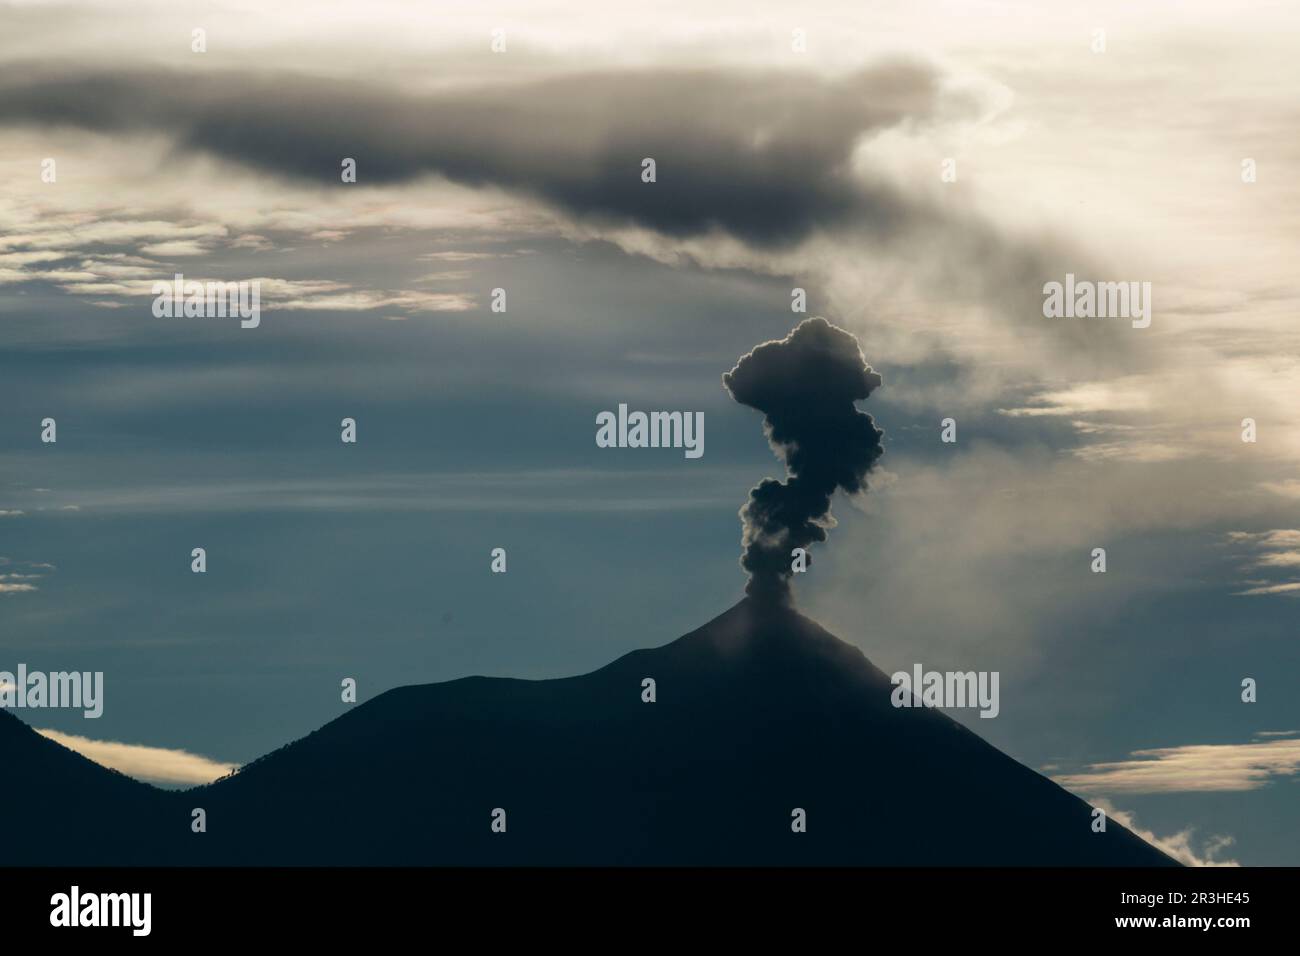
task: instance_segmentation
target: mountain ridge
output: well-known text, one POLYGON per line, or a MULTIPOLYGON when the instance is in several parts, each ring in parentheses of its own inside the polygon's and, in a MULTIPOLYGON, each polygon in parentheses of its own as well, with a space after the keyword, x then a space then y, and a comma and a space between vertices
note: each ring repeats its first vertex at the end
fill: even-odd
MULTIPOLYGON (((935 709, 893 707, 891 681, 859 651, 791 608, 747 598, 701 627, 663 646, 633 651, 588 674, 551 680, 475 677, 391 689, 215 783, 183 791, 117 790, 88 826, 113 829, 117 839, 100 833, 88 860, 74 840, 44 841, 43 851, 59 862, 150 862, 185 864, 860 865, 1175 865, 1172 860, 1113 821, 1094 834, 1090 807, 935 709), (209 832, 191 833, 190 810, 204 807, 209 832), (795 834, 790 825, 796 807, 806 813, 807 831, 795 834), (655 680, 655 702, 641 699, 646 677, 655 680), (505 811, 506 832, 491 829, 495 810, 505 811)), ((43 852, 37 840, 25 852, 43 852)))

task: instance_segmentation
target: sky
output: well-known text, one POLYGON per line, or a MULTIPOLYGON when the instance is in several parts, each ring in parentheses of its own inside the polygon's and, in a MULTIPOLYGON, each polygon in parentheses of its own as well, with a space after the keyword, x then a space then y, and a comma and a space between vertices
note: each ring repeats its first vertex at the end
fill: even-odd
POLYGON ((0 4, 0 669, 104 671, 104 716, 49 710, 18 715, 91 758, 172 787, 212 779, 340 715, 340 680, 354 677, 362 701, 396 686, 481 674, 547 679, 592 670, 635 648, 664 644, 724 611, 744 595, 739 510, 759 480, 785 477, 756 410, 734 401, 721 380, 747 352, 817 314, 853 334, 881 383, 860 406, 885 433, 865 494, 834 497, 835 526, 794 588, 800 608, 885 669, 998 670, 1001 713, 950 712, 990 741, 1193 863, 1299 864, 1300 346, 1294 266, 1300 224, 1298 11, 1292 4, 768 3, 662 3, 619 10, 597 3, 81 2, 0 4), (620 406, 703 413, 705 452, 596 447, 596 414, 620 406), (153 315, 155 281, 260 281, 262 321, 153 315), (1045 283, 1150 282, 1151 322, 1044 316, 1045 283), (491 573, 492 549, 507 549, 508 572, 491 573), (193 548, 207 550, 207 573, 191 573, 193 548), (340 442, 342 419, 357 421, 357 442, 340 442), (57 443, 41 442, 42 419, 56 419, 57 443))

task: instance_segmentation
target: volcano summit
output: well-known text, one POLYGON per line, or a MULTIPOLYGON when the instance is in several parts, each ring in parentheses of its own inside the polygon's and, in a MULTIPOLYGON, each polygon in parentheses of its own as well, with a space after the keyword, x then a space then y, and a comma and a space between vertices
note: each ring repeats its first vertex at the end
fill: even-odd
POLYGON ((167 864, 980 865, 1174 865, 1171 860, 1114 821, 1098 834, 1088 804, 1003 754, 939 711, 891 706, 892 682, 859 652, 784 604, 763 604, 749 597, 707 625, 663 647, 635 651, 588 675, 542 682, 478 677, 390 690, 304 737, 210 785, 181 792, 166 792, 129 781, 35 734, 8 715, 0 715, 0 751, 5 754, 12 784, 0 790, 0 818, 24 821, 6 837, 10 864, 163 863, 167 864), (206 810, 207 833, 191 832, 191 810, 206 810), (643 699, 642 681, 656 682, 655 702, 643 699), (791 825, 801 809, 805 830, 791 825), (52 792, 38 781, 62 782, 52 792))

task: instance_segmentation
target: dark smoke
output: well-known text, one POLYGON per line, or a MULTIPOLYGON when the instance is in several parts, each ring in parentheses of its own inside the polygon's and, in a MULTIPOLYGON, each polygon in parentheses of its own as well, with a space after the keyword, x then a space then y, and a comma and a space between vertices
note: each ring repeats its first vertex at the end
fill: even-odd
POLYGON ((883 452, 882 435, 871 416, 855 408, 855 401, 865 399, 881 384, 881 377, 869 367, 853 335, 817 316, 801 322, 785 339, 763 343, 742 358, 722 380, 734 399, 765 414, 764 430, 775 453, 787 464, 787 481, 766 478, 754 488, 740 513, 743 529, 742 565, 751 575, 745 591, 755 598, 789 601, 792 549, 824 541, 836 521, 830 514, 831 497, 838 488, 850 494, 865 491, 867 475, 883 452))
POLYGON ((469 187, 497 187, 532 195, 583 220, 639 225, 673 237, 708 235, 719 229, 757 246, 778 247, 796 243, 819 229, 851 224, 884 238, 934 221, 934 214, 884 182, 868 182, 853 174, 853 152, 861 140, 891 129, 980 114, 977 102, 945 91, 942 75, 920 62, 886 61, 848 76, 829 80, 810 73, 644 70, 573 74, 520 83, 462 87, 419 95, 381 85, 271 72, 142 68, 89 69, 61 64, 0 64, 0 123, 68 124, 104 132, 163 135, 180 148, 223 157, 281 176, 338 186, 341 157, 357 158, 360 184, 408 182, 430 173, 469 187), (656 185, 641 182, 642 158, 659 158, 656 185))

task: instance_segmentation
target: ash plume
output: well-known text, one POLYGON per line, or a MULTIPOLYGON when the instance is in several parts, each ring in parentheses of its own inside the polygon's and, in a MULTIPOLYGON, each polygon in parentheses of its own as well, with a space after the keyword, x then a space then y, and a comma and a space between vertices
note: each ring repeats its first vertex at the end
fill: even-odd
POLYGON ((534 196, 584 221, 642 226, 670 236, 703 236, 719 229, 758 247, 784 248, 824 229, 852 223, 884 237, 930 222, 933 214, 892 187, 854 177, 852 158, 860 140, 894 129, 941 123, 946 116, 979 116, 979 103, 946 91, 943 74, 919 62, 888 60, 835 80, 801 72, 659 69, 567 74, 518 83, 460 87, 422 95, 390 86, 271 71, 98 67, 53 63, 0 63, 0 124, 68 125, 112 134, 139 133, 166 137, 180 150, 207 154, 307 183, 339 182, 339 157, 357 156, 363 180, 376 184, 407 182, 430 173, 469 187, 494 187, 534 196), (641 157, 661 157, 661 184, 650 190, 640 179, 641 157))
POLYGON ((787 481, 766 478, 751 490, 749 499, 740 512, 743 530, 741 566, 751 575, 745 591, 754 598, 789 601, 793 549, 824 541, 835 522, 830 513, 831 498, 837 488, 851 494, 866 490, 866 477, 882 453, 883 430, 877 428, 871 416, 857 409, 854 402, 868 397, 882 379, 867 363, 854 336, 817 316, 803 321, 783 339, 763 343, 741 358, 722 381, 734 400, 764 413, 764 431, 775 453, 787 465, 787 481))

